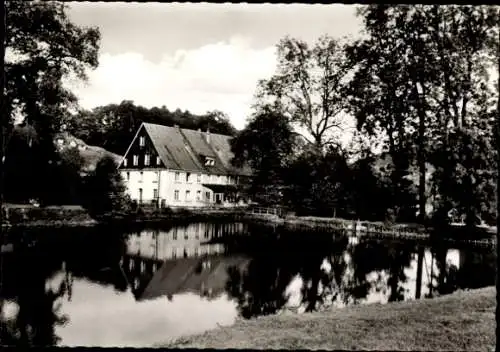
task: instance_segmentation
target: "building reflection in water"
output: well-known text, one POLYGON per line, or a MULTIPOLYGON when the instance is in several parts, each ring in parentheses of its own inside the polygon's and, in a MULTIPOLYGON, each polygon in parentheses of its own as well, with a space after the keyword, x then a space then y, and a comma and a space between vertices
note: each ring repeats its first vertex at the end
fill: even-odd
POLYGON ((246 234, 246 226, 242 223, 195 223, 182 226, 174 227, 167 231, 157 230, 147 230, 128 235, 126 253, 122 259, 122 266, 124 274, 132 287, 135 297, 139 300, 154 298, 163 295, 172 300, 173 295, 185 292, 196 292, 202 296, 209 298, 213 298, 224 292, 227 273, 226 267, 230 265, 244 265, 247 259, 231 256, 226 253, 224 243, 213 243, 215 239, 236 235, 240 236, 246 234))

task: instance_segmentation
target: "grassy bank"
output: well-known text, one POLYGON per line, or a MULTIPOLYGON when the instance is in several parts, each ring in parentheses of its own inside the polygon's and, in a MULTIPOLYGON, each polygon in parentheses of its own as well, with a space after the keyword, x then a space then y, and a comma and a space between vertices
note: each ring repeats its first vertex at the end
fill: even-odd
POLYGON ((394 303, 383 305, 355 306, 323 312, 308 313, 300 315, 285 314, 258 318, 253 320, 238 320, 232 327, 222 327, 201 335, 185 338, 169 343, 161 344, 167 347, 210 348, 296 349, 388 350, 460 350, 493 351, 495 346, 495 322, 496 292, 494 287, 468 291, 460 291, 453 294, 436 298, 394 303))
POLYGON ((355 230, 358 235, 366 235, 383 239, 408 239, 423 240, 431 238, 472 241, 479 241, 484 240, 486 245, 494 245, 495 240, 496 228, 479 228, 472 229, 461 226, 450 226, 445 229, 436 230, 417 224, 399 223, 395 224, 379 222, 356 221, 337 218, 288 216, 283 217, 267 214, 254 214, 251 209, 239 208, 168 208, 160 209, 146 208, 126 213, 116 212, 94 219, 80 206, 56 206, 39 208, 28 205, 7 206, 8 221, 2 223, 2 227, 9 225, 31 227, 93 226, 99 223, 122 225, 160 226, 179 222, 228 221, 236 221, 245 220, 272 226, 281 226, 287 229, 305 232, 326 232, 342 230, 355 230))
POLYGON ((39 207, 29 205, 13 205, 10 204, 3 207, 2 227, 12 226, 17 227, 57 227, 90 226, 95 226, 98 222, 91 218, 86 210, 79 206, 70 205, 39 207))

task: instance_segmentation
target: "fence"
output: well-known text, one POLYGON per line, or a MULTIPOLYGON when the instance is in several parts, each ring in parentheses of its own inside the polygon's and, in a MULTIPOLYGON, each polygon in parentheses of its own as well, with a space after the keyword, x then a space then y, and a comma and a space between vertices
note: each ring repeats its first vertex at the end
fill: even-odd
POLYGON ((250 209, 252 214, 258 214, 273 215, 281 217, 283 216, 283 210, 279 208, 273 208, 257 207, 253 207, 250 209))

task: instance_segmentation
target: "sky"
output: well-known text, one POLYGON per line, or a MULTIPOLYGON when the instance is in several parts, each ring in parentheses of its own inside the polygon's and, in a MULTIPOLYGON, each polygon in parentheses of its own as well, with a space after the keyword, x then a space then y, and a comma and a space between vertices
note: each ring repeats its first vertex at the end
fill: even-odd
POLYGON ((250 113, 257 81, 268 78, 273 74, 276 65, 275 46, 286 34, 312 43, 325 33, 338 38, 346 36, 356 37, 361 29, 361 20, 355 16, 355 6, 339 4, 325 5, 224 4, 124 3, 70 3, 68 12, 71 22, 81 26, 98 26, 101 33, 101 42, 98 68, 90 72, 88 83, 71 82, 72 89, 79 98, 81 107, 88 108, 129 100, 146 107, 165 106, 171 111, 178 108, 200 114, 213 110, 220 110, 228 115, 233 125, 239 129, 243 128, 250 113))

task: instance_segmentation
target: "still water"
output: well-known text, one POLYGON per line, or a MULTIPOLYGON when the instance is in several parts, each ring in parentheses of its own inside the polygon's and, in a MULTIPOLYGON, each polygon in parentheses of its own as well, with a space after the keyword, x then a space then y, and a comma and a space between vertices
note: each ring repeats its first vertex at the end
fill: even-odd
POLYGON ((2 270, 0 343, 18 345, 103 346, 146 347, 233 323, 237 317, 250 318, 260 315, 288 312, 293 314, 335 306, 339 309, 352 304, 366 304, 415 299, 419 286, 421 298, 446 294, 458 289, 476 288, 495 284, 496 249, 475 248, 404 241, 377 241, 357 238, 348 234, 297 233, 245 223, 193 223, 158 229, 119 230, 110 228, 80 229, 48 229, 8 234, 14 244, 14 251, 2 254, 2 270))

